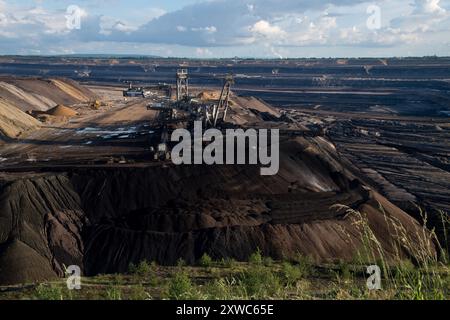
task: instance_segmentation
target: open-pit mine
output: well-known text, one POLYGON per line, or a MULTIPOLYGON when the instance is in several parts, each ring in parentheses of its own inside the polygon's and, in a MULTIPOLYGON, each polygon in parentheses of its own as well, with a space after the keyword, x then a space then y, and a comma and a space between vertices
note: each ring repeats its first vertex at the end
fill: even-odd
MULTIPOLYGON (((404 59, 319 59, 266 61, 250 60, 185 61, 173 59, 120 59, 114 63, 107 59, 1 57, 0 65, 0 286, 48 281, 64 277, 66 266, 78 265, 86 276, 127 272, 130 265, 149 260, 163 266, 173 266, 181 259, 191 266, 206 254, 215 260, 228 259, 247 261, 256 251, 277 261, 303 255, 318 264, 353 261, 364 244, 359 218, 363 214, 379 245, 379 254, 388 260, 400 256, 406 259, 414 256, 414 246, 423 246, 420 236, 434 228, 441 243, 449 245, 441 215, 448 215, 450 208, 450 60, 442 58, 404 59), (174 163, 171 152, 177 143, 170 138, 177 128, 193 132, 196 122, 203 124, 203 130, 212 129, 225 134, 227 130, 278 130, 280 141, 268 140, 270 151, 279 153, 279 170, 273 175, 261 175, 262 163, 202 164, 174 163), (396 229, 400 224, 413 246, 406 245, 396 229), (81 78, 79 70, 89 70, 81 78)), ((438 256, 441 251, 437 243, 429 242, 424 247, 438 256)), ((192 142, 206 148, 211 141, 201 137, 192 142)))

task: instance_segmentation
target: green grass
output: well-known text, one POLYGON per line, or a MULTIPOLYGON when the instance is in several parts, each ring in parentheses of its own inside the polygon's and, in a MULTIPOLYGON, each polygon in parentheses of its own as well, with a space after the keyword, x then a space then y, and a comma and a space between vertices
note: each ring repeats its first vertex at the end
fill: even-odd
POLYGON ((141 261, 137 266, 133 264, 130 264, 128 270, 130 274, 134 274, 142 277, 145 276, 150 275, 152 271, 152 265, 150 264, 146 261, 141 261))
POLYGON ((212 258, 208 255, 207 254, 203 254, 199 261, 199 265, 205 268, 210 267, 212 266, 213 262, 212 258))
POLYGON ((261 253, 259 249, 258 250, 251 255, 250 254, 249 261, 252 264, 259 265, 263 263, 263 258, 261 253))
POLYGON ((382 290, 371 291, 367 289, 365 271, 367 265, 348 264, 343 262, 334 264, 320 265, 309 262, 300 264, 296 261, 274 261, 268 265, 234 261, 230 267, 216 261, 212 267, 205 268, 201 266, 179 266, 173 267, 153 266, 151 274, 144 277, 131 274, 101 275, 89 278, 82 278, 82 290, 68 290, 63 279, 39 285, 32 288, 26 287, 22 290, 16 289, 0 293, 0 299, 76 300, 81 299, 112 300, 179 299, 398 299, 402 300, 421 299, 448 299, 450 290, 450 273, 448 267, 444 265, 436 266, 433 273, 427 274, 424 269, 405 260, 397 266, 389 266, 386 274, 382 279, 382 290), (215 269, 213 273, 206 269, 215 269))
POLYGON ((282 277, 285 282, 287 286, 291 286, 295 285, 298 281, 302 279, 304 276, 303 270, 298 266, 293 265, 285 261, 282 265, 282 277))
POLYGON ((167 299, 178 300, 191 299, 194 295, 194 289, 190 278, 186 272, 180 270, 180 272, 175 273, 174 277, 169 280, 167 292, 167 299))
POLYGON ((41 284, 35 289, 35 294, 33 298, 37 299, 38 300, 63 300, 63 292, 60 286, 41 284))
POLYGON ((113 285, 106 289, 106 299, 109 300, 122 300, 122 289, 117 286, 116 286, 113 285))
POLYGON ((161 266, 143 261, 136 265, 130 265, 128 274, 99 275, 89 278, 82 278, 82 290, 68 290, 64 279, 32 286, 26 286, 0 290, 0 299, 74 300, 79 299, 131 300, 156 299, 343 299, 376 299, 427 300, 450 299, 450 270, 445 249, 438 245, 438 252, 430 249, 430 244, 439 244, 434 231, 420 230, 415 235, 408 234, 399 222, 389 217, 385 217, 395 237, 392 244, 395 254, 388 258, 371 228, 367 218, 364 214, 342 206, 344 210, 351 211, 355 223, 361 235, 361 243, 355 250, 355 257, 350 261, 338 261, 334 263, 316 264, 312 258, 300 254, 288 260, 279 261, 263 256, 259 249, 249 257, 248 262, 239 262, 229 258, 215 261, 205 253, 200 259, 197 266, 188 266, 181 258, 175 266, 161 266), (382 290, 369 290, 366 285, 367 277, 365 273, 367 266, 377 264, 382 269, 382 290))

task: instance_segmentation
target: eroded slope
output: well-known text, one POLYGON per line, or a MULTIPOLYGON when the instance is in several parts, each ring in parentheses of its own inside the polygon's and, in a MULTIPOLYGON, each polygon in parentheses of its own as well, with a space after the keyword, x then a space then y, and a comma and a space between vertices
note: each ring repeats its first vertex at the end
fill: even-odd
POLYGON ((257 166, 156 166, 146 167, 73 169, 65 173, 27 174, 2 174, 0 188, 0 263, 2 284, 41 280, 61 276, 63 265, 80 264, 87 275, 126 271, 130 262, 136 263, 143 260, 156 261, 161 264, 175 264, 180 257, 192 264, 205 252, 215 258, 229 257, 244 260, 259 248, 263 254, 279 259, 293 257, 299 253, 311 256, 318 261, 352 259, 361 244, 361 238, 353 217, 331 206, 341 204, 367 212, 370 223, 388 255, 393 254, 393 244, 396 240, 389 230, 385 215, 400 220, 411 235, 417 234, 421 227, 405 213, 374 192, 366 188, 342 167, 329 144, 318 138, 295 138, 283 140, 281 144, 281 161, 279 174, 271 177, 261 177, 257 166), (384 213, 379 210, 380 203, 384 208, 384 213))

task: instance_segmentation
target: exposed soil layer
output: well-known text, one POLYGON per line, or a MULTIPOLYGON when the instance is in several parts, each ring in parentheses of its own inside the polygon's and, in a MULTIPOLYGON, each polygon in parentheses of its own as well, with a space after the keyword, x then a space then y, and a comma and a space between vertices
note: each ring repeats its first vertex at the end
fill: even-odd
POLYGON ((69 79, 52 79, 48 80, 36 78, 28 78, 0 77, 0 140, 7 138, 16 138, 22 134, 33 130, 39 127, 40 122, 36 120, 28 114, 23 113, 26 111, 31 114, 38 115, 48 111, 50 115, 61 117, 72 117, 78 113, 63 105, 72 105, 87 102, 96 98, 94 93, 88 89, 69 79))
POLYGON ((379 121, 375 120, 354 120, 337 122, 329 128, 329 133, 341 153, 350 159, 350 161, 361 169, 365 175, 377 183, 378 190, 389 196, 392 201, 399 203, 417 202, 429 208, 433 207, 450 213, 450 166, 449 162, 450 136, 450 127, 446 124, 404 122, 388 120, 379 121))
POLYGON ((280 170, 276 176, 266 177, 260 175, 258 166, 159 166, 119 168, 75 168, 59 173, 2 173, 0 177, 0 284, 45 280, 63 275, 63 266, 74 264, 82 266, 86 275, 126 271, 130 262, 136 263, 143 260, 156 261, 161 264, 175 264, 180 257, 192 264, 205 252, 215 258, 230 257, 243 261, 259 248, 263 254, 274 258, 293 257, 299 253, 310 256, 319 261, 353 258, 361 243, 359 231, 354 223, 356 217, 331 207, 335 204, 343 204, 366 213, 373 229, 387 254, 393 254, 392 245, 395 241, 388 228, 385 215, 399 220, 413 237, 421 226, 404 212, 361 184, 341 165, 331 146, 320 138, 297 138, 282 140, 280 170), (384 214, 379 210, 380 203, 384 208, 384 214))
POLYGON ((47 114, 54 116, 68 117, 72 117, 77 115, 77 112, 68 107, 62 105, 58 105, 53 108, 47 111, 47 114))
POLYGON ((67 105, 71 105, 88 101, 96 98, 95 94, 88 89, 69 79, 52 79, 30 78, 24 78, 2 77, 0 80, 0 96, 23 111, 33 111, 31 110, 44 111, 48 110, 59 104, 67 105))
POLYGON ((342 163, 347 163, 353 173, 396 205, 421 221, 426 220, 428 227, 435 230, 443 247, 449 247, 450 243, 447 235, 450 231, 446 216, 450 213, 450 123, 442 118, 382 115, 370 116, 362 113, 330 112, 321 110, 293 109, 287 109, 285 116, 302 125, 312 130, 316 129, 324 133, 327 139, 333 143, 341 156, 342 163))
MULTIPOLYGON (((26 139, 8 139, 2 147, 0 185, 0 285, 50 279, 63 275, 64 266, 75 264, 81 266, 86 275, 127 271, 129 264, 147 260, 173 266, 180 258, 192 264, 205 253, 216 259, 227 257, 244 260, 257 250, 276 259, 294 257, 298 254, 311 256, 319 262, 331 260, 352 260, 362 244, 357 214, 333 205, 343 205, 366 214, 372 229, 387 257, 395 255, 394 247, 398 242, 389 218, 401 224, 414 245, 419 245, 418 234, 422 234, 422 228, 414 219, 367 186, 373 186, 350 160, 337 151, 344 142, 337 140, 337 147, 324 136, 320 123, 311 117, 305 122, 295 120, 292 115, 280 112, 256 98, 241 98, 233 95, 226 125, 247 128, 280 128, 280 170, 276 176, 261 176, 259 166, 173 166, 171 162, 151 160, 149 149, 154 140, 160 141, 157 123, 159 114, 146 108, 151 99, 132 100, 106 110, 76 109, 81 115, 69 123, 47 127, 27 135, 26 139)), ((63 89, 71 84, 49 81, 50 85, 76 100, 87 93, 79 89, 63 89)), ((400 254, 408 256, 408 249, 401 249, 400 254)), ((14 83, 24 91, 24 84, 14 83)))
POLYGON ((183 64, 189 70, 191 86, 198 86, 204 92, 205 87, 218 88, 222 86, 221 75, 234 74, 236 82, 232 90, 241 95, 256 96, 273 105, 284 107, 300 107, 312 110, 319 109, 325 111, 358 112, 373 115, 413 115, 441 117, 447 114, 448 119, 450 100, 448 94, 450 87, 448 76, 450 72, 450 61, 449 57, 397 58, 382 59, 374 58, 334 59, 315 59, 259 60, 249 59, 197 60, 150 58, 135 59, 131 58, 115 59, 73 58, 69 59, 58 57, 53 58, 45 57, 0 58, 0 73, 15 75, 37 75, 48 74, 73 78, 83 82, 118 85, 124 79, 142 84, 173 83, 176 70, 183 64))
POLYGON ((31 116, 25 113, 12 105, 7 101, 0 97, 0 140, 2 136, 4 137, 14 138, 23 133, 37 128, 40 126, 40 122, 31 116))

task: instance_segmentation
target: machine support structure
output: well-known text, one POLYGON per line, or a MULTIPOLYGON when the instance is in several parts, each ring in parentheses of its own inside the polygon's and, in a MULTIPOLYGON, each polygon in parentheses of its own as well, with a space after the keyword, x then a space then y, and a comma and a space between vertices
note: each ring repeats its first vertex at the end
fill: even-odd
POLYGON ((189 97, 189 84, 188 80, 189 80, 188 74, 188 70, 186 69, 179 69, 177 72, 177 98, 176 96, 177 102, 179 102, 189 97))
POLYGON ((234 83, 234 79, 232 75, 227 75, 225 78, 224 86, 223 86, 218 104, 214 111, 214 118, 213 116, 214 121, 213 123, 214 127, 216 127, 219 119, 221 118, 222 122, 226 120, 227 113, 229 106, 229 99, 231 91, 231 87, 234 83))

